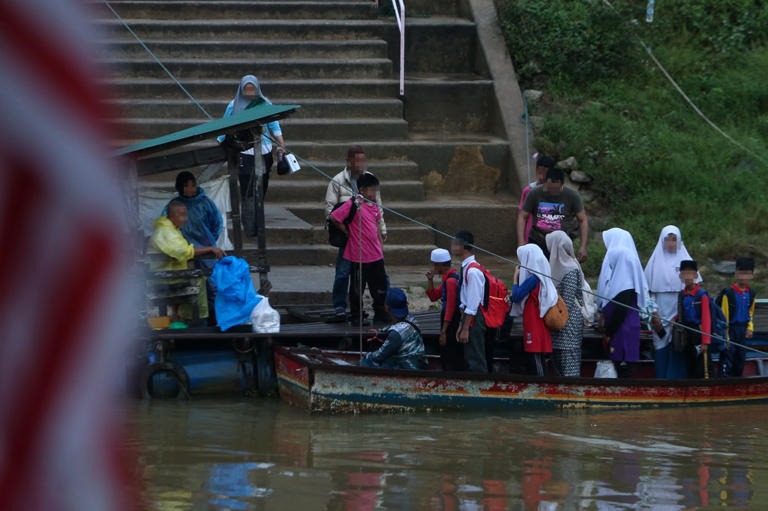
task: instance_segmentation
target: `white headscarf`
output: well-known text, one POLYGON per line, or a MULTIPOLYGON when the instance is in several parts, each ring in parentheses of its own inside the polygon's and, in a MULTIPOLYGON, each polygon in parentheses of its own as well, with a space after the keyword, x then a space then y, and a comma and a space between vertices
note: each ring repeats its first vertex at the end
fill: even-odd
MULTIPOLYGON (((673 225, 663 227, 656 246, 647 263, 645 273, 651 292, 679 292, 685 286, 679 277, 679 269, 680 261, 692 259, 683 243, 680 229, 673 225), (670 253, 664 249, 665 238, 671 234, 676 235, 677 245, 676 252, 670 253)), ((696 283, 701 281, 701 276, 697 275, 696 283)))
POLYGON ((563 231, 558 230, 547 234, 545 238, 547 248, 550 253, 549 261, 551 270, 551 275, 556 285, 565 277, 565 275, 574 269, 578 269, 583 278, 583 273, 574 251, 573 243, 569 236, 563 231))
POLYGON ((246 109, 246 107, 255 99, 248 98, 243 95, 244 89, 247 84, 251 84, 255 86, 256 90, 256 95, 269 105, 272 102, 262 94, 258 80, 254 75, 247 75, 242 77, 242 78, 234 99, 232 114, 238 113, 246 109))
MULTIPOLYGON (((635 279, 640 287, 635 289, 638 293, 638 304, 640 308, 644 308, 649 297, 648 285, 644 275, 642 265, 631 233, 621 228, 611 228, 602 233, 603 240, 607 250, 606 254, 603 261, 598 281, 598 304, 601 309, 611 299, 615 297, 607 289, 608 283, 613 273, 613 269, 610 267, 608 253, 612 250, 622 249, 627 251, 628 255, 633 261, 633 268, 638 270, 642 276, 642 279, 635 279)), ((634 286, 630 286, 618 291, 626 289, 634 286)))
POLYGON ((604 275, 602 269, 599 282, 604 283, 603 291, 599 293, 600 307, 604 307, 608 300, 613 299, 624 290, 633 289, 637 294, 637 302, 638 308, 642 309, 646 307, 648 295, 648 285, 642 267, 639 263, 636 254, 624 247, 609 249, 605 256, 603 267, 608 273, 604 275))
MULTIPOLYGON (((540 282, 539 297, 540 313, 540 317, 543 317, 549 309, 557 303, 558 296, 556 288, 551 278, 550 268, 549 264, 540 247, 534 244, 527 244, 517 248, 517 256, 520 263, 520 269, 519 282, 522 283, 531 276, 536 276, 540 282)), ((521 307, 524 307, 526 298, 520 303, 521 307)))

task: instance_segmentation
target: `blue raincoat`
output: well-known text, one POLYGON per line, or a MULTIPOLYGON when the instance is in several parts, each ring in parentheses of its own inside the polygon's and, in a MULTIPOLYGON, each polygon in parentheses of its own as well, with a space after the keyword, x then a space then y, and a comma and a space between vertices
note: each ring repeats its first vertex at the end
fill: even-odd
MULTIPOLYGON (((204 190, 198 186, 198 194, 191 198, 180 195, 174 198, 179 200, 187 206, 188 212, 188 221, 180 229, 182 234, 193 246, 198 247, 216 246, 222 227, 222 217, 221 213, 213 201, 206 196, 204 190)), ((163 211, 164 216, 167 211, 167 207, 163 211)))
POLYGON ((216 319, 221 330, 225 331, 233 326, 248 323, 250 319, 251 312, 262 299, 256 293, 250 274, 250 268, 246 260, 233 256, 226 256, 217 262, 209 279, 216 287, 215 307, 216 319))

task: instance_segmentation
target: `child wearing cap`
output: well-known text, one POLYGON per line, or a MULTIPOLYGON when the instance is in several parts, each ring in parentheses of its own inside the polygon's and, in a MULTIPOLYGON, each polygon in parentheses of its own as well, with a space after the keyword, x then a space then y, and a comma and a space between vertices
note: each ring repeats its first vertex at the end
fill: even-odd
POLYGON ((746 351, 743 346, 747 340, 752 338, 754 329, 753 322, 755 302, 755 292, 748 286, 753 277, 754 267, 754 259, 747 257, 741 257, 736 260, 735 283, 729 287, 722 290, 718 296, 718 300, 729 326, 729 340, 738 344, 727 343, 727 347, 720 355, 718 373, 720 377, 741 377, 743 373, 746 351))
POLYGON ((379 335, 386 335, 384 343, 378 350, 366 354, 360 362, 362 366, 401 369, 423 370, 428 368, 423 339, 413 316, 409 314, 407 298, 402 289, 393 287, 388 290, 385 302, 386 310, 394 322, 392 325, 379 331, 379 335))
POLYGON ((684 289, 680 292, 678 321, 687 328, 683 329, 685 341, 682 348, 686 360, 687 378, 702 378, 704 374, 704 361, 701 355, 707 353, 711 340, 711 319, 709 302, 710 298, 705 290, 696 282, 698 275, 698 267, 695 260, 684 260, 680 262, 679 271, 680 278, 684 284, 684 289))
POLYGON ((356 180, 359 192, 356 198, 357 211, 348 225, 344 222, 353 206, 349 200, 331 213, 329 218, 349 237, 342 257, 352 263, 351 280, 349 296, 352 325, 360 326, 360 315, 362 308, 362 294, 367 284, 373 303, 374 321, 384 323, 389 319, 384 308, 384 304, 388 283, 384 262, 383 247, 383 239, 378 226, 382 211, 376 201, 379 191, 379 181, 372 173, 364 173, 356 180))
POLYGON ((426 294, 433 303, 441 299, 441 327, 439 339, 441 362, 443 370, 447 371, 451 370, 458 371, 466 369, 463 353, 463 346, 456 341, 456 334, 458 327, 460 315, 459 308, 459 274, 457 270, 451 267, 451 255, 449 251, 438 247, 431 252, 430 260, 433 264, 433 268, 425 274, 427 281, 427 287, 426 294), (441 275, 441 284, 435 288, 434 275, 441 275))

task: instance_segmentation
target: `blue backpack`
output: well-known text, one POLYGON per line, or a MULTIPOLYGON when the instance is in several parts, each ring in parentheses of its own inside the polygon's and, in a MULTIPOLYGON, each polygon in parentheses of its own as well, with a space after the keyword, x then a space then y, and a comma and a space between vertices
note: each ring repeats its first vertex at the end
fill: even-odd
POLYGON ((701 300, 704 295, 708 295, 709 299, 711 326, 711 343, 708 350, 713 353, 719 353, 725 350, 728 333, 728 323, 724 313, 720 306, 716 303, 716 299, 712 298, 704 289, 699 289, 694 299, 694 307, 700 319, 701 317, 701 300))

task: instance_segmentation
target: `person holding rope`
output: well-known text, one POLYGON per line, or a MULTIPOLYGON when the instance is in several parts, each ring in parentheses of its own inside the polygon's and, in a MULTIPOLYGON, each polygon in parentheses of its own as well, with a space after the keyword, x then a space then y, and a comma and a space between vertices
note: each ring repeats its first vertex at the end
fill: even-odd
MULTIPOLYGON (((356 195, 358 192, 357 179, 364 174, 373 174, 367 171, 366 156, 363 148, 357 144, 348 148, 345 168, 333 177, 327 187, 325 199, 325 217, 329 218, 333 210, 356 195)), ((334 321, 346 321, 347 297, 350 291, 349 286, 351 263, 344 258, 345 246, 338 249, 336 260, 334 281, 332 289, 332 300, 335 313, 334 321)), ((387 230, 383 215, 383 211, 380 192, 377 192, 375 200, 382 213, 378 225, 382 240, 385 241, 387 237, 387 230)))
POLYGON ((383 252, 383 237, 379 230, 379 223, 383 212, 376 202, 379 192, 379 181, 372 173, 364 173, 357 180, 356 187, 359 191, 354 200, 345 202, 330 214, 330 220, 349 237, 345 246, 343 257, 351 266, 351 282, 349 294, 352 317, 351 321, 353 326, 361 326, 363 322, 360 316, 363 308, 362 295, 366 284, 373 301, 374 322, 386 323, 389 319, 384 306, 388 285, 383 252), (350 221, 345 221, 350 215, 352 208, 356 209, 350 221))
POLYGON ((378 350, 366 354, 360 361, 361 366, 419 370, 426 370, 428 366, 423 339, 415 317, 409 313, 407 297, 402 289, 393 287, 388 290, 385 302, 386 311, 394 322, 392 325, 379 331, 377 335, 386 335, 383 344, 378 350))

